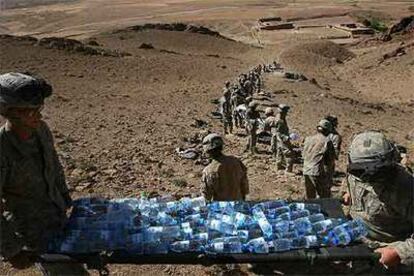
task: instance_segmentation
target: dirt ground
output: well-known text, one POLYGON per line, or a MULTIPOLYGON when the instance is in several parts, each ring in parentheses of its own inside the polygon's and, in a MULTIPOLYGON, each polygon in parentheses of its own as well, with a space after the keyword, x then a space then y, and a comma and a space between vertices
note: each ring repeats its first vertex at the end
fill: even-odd
MULTIPOLYGON (((327 114, 336 114, 339 119, 339 131, 345 140, 337 170, 344 173, 347 147, 353 134, 366 129, 380 129, 397 142, 414 150, 412 142, 405 138, 414 127, 414 93, 412 87, 414 80, 414 47, 407 46, 404 55, 383 59, 384 54, 414 42, 414 36, 409 34, 386 42, 374 40, 340 46, 326 40, 291 32, 260 33, 261 47, 257 47, 257 37, 251 28, 257 18, 276 15, 304 24, 330 24, 352 20, 350 12, 372 10, 379 11, 392 21, 409 14, 409 1, 329 1, 325 0, 273 1, 181 1, 177 0, 149 1, 130 1, 89 0, 4 10, 0 11, 0 32, 15 35, 31 35, 38 38, 55 36, 81 39, 85 46, 93 40, 103 49, 126 53, 122 56, 104 56, 41 46, 32 40, 5 36, 0 37, 0 73, 11 71, 29 71, 43 76, 53 84, 55 93, 47 102, 43 115, 53 131, 58 152, 64 165, 68 184, 74 197, 96 195, 115 197, 138 196, 143 192, 151 194, 171 194, 179 197, 198 194, 203 166, 179 158, 175 153, 175 148, 189 145, 188 140, 207 130, 223 132, 220 122, 209 115, 216 108, 210 101, 220 97, 223 84, 260 63, 281 62, 283 67, 300 72, 314 81, 292 82, 273 74, 264 74, 265 90, 270 93, 273 103, 286 103, 292 107, 288 117, 289 126, 303 137, 314 133, 317 121, 327 114), (132 31, 124 28, 150 22, 187 22, 208 26, 225 37, 186 32, 156 30, 132 31), (193 125, 196 119, 205 120, 208 125, 204 130, 193 125), (140 49, 142 43, 152 44, 153 49, 140 49)), ((267 146, 260 145, 261 154, 254 156, 242 153, 246 140, 240 129, 235 135, 225 135, 226 152, 240 157, 247 166, 251 190, 250 199, 303 199, 301 176, 286 176, 274 170, 275 165, 269 154, 267 146)), ((110 270, 115 275, 215 275, 218 269, 196 266, 111 266, 110 270)), ((0 274, 37 275, 34 270, 16 272, 2 263, 0 274)), ((317 275, 339 273, 333 267, 314 270, 317 275)), ((334 192, 337 197, 339 187, 334 187, 334 192)))

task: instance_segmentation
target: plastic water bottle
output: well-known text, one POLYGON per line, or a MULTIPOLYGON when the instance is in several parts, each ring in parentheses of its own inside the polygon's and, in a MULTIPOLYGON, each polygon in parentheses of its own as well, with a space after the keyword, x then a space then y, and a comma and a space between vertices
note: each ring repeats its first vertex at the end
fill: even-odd
POLYGON ((262 231, 259 227, 259 229, 249 229, 248 232, 248 238, 251 239, 257 238, 262 236, 262 231))
POLYGON ((225 238, 218 240, 214 240, 209 244, 206 247, 206 252, 213 253, 242 253, 242 244, 237 238, 229 237, 230 238, 225 238))
POLYGON ((253 221, 251 217, 242 213, 238 212, 235 212, 233 216, 233 220, 236 227, 239 228, 248 227, 253 221))
POLYGON ((312 229, 312 225, 307 217, 303 218, 300 218, 293 221, 295 227, 299 234, 303 234, 302 235, 311 233, 313 228, 312 229))
POLYGON ((287 239, 291 239, 298 238, 300 236, 297 230, 293 230, 282 234, 281 237, 282 238, 287 239))
POLYGON ((280 214, 277 218, 281 220, 288 221, 292 220, 291 219, 291 213, 289 212, 284 213, 280 214))
POLYGON ((305 210, 293 211, 292 211, 290 216, 291 218, 291 220, 296 220, 296 219, 310 216, 310 212, 308 210, 304 209, 305 210))
POLYGON ((340 245, 348 245, 352 240, 352 238, 350 234, 347 229, 343 226, 339 225, 341 226, 337 226, 330 231, 328 235, 330 244, 335 246, 340 245))
POLYGON ((213 202, 208 205, 208 209, 211 211, 216 212, 230 213, 234 212, 234 210, 235 202, 231 201, 216 201, 214 202, 213 202))
POLYGON ((269 209, 267 212, 267 217, 270 218, 274 219, 285 213, 290 213, 290 208, 287 206, 283 206, 278 208, 273 209, 269 209))
POLYGON ((312 224, 317 222, 325 220, 325 216, 321 213, 315 213, 317 214, 313 214, 309 216, 309 220, 312 224))
POLYGON ((237 230, 237 236, 239 239, 243 244, 247 242, 249 239, 249 231, 247 230, 237 230))
POLYGON ((304 209, 308 210, 312 213, 319 213, 321 212, 321 208, 319 204, 307 203, 292 203, 288 205, 292 211, 304 210, 304 209))
POLYGON ((306 236, 301 236, 297 238, 292 239, 291 242, 292 240, 291 248, 294 249, 300 249, 305 248, 316 247, 319 245, 317 236, 313 235, 310 235, 306 236))
POLYGON ((208 221, 208 227, 209 229, 218 231, 218 232, 230 235, 235 235, 236 233, 236 226, 233 224, 226 223, 226 222, 215 219, 212 219, 208 221))
POLYGON ((205 232, 203 233, 194 234, 192 239, 200 242, 203 244, 206 244, 208 241, 209 237, 208 233, 205 232))
POLYGON ((263 210, 275 209, 278 208, 282 207, 286 205, 286 202, 283 200, 276 200, 272 201, 267 201, 259 203, 253 206, 253 210, 255 208, 259 208, 263 210))
POLYGON ((319 234, 320 234, 324 233, 338 225, 339 225, 344 221, 341 219, 328 219, 320 221, 319 221, 312 224, 312 227, 315 232, 319 234))
POLYGON ((218 238, 222 238, 225 234, 222 233, 218 231, 214 230, 208 230, 208 234, 209 240, 213 240, 218 238))
POLYGON ((181 236, 181 230, 179 226, 158 226, 154 227, 151 227, 147 228, 144 232, 144 238, 145 242, 153 242, 161 240, 167 240, 171 239, 178 238, 181 236))
POLYGON ((263 237, 261 237, 249 241, 245 246, 243 246, 244 251, 250 252, 253 253, 258 253, 260 254, 269 253, 269 248, 268 244, 263 237))
POLYGON ((276 252, 280 252, 289 251, 291 248, 292 242, 291 240, 286 238, 281 238, 283 239, 276 239, 271 242, 271 251, 276 252))
POLYGON ((181 236, 184 240, 188 240, 193 239, 194 234, 193 233, 193 229, 190 227, 182 227, 181 234, 181 236))
POLYGON ((235 202, 234 209, 234 211, 239 212, 246 214, 250 213, 251 209, 251 208, 250 204, 244 201, 237 201, 239 202, 235 202))
POLYGON ((196 208, 198 208, 206 206, 206 201, 204 197, 190 198, 185 197, 181 199, 180 202, 185 209, 196 208))
POLYGON ((285 233, 289 231, 289 229, 290 223, 287 221, 280 221, 272 225, 273 232, 278 233, 285 233))
POLYGON ((167 226, 171 226, 179 224, 178 223, 173 217, 164 212, 159 212, 156 219, 157 225, 167 226))
POLYGON ((271 239, 273 231, 272 230, 272 226, 271 226, 262 210, 259 208, 253 208, 253 217, 255 218, 261 229, 265 238, 271 239))
POLYGON ((190 222, 192 226, 192 227, 197 226, 203 226, 205 223, 205 218, 202 214, 198 213, 198 214, 189 215, 184 217, 183 222, 190 222))
POLYGON ((235 223, 233 214, 232 216, 221 213, 210 213, 208 217, 210 219, 216 219, 228 224, 233 224, 235 223))
POLYGON ((170 245, 170 249, 171 251, 180 253, 185 252, 203 252, 204 250, 204 244, 199 241, 195 240, 190 240, 192 241, 186 240, 184 241, 179 241, 175 242, 170 245))

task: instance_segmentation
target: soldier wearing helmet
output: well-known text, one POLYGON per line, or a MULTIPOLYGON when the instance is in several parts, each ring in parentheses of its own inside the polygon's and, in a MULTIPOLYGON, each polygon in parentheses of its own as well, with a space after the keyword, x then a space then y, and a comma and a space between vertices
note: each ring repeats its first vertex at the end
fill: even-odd
POLYGON ((238 113, 237 108, 239 106, 243 104, 244 104, 244 99, 241 94, 239 89, 238 86, 236 86, 232 93, 230 100, 232 111, 233 125, 238 128, 242 127, 242 118, 240 114, 238 113))
POLYGON ((277 123, 277 119, 272 108, 269 107, 265 109, 265 114, 266 118, 264 122, 264 128, 266 131, 270 131, 271 135, 271 143, 270 147, 272 155, 272 156, 276 158, 277 146, 277 131, 276 127, 277 123))
MULTIPOLYGON (((1 237, 0 254, 16 268, 25 268, 31 266, 39 254, 46 251, 48 239, 61 231, 66 219, 66 210, 71 206, 71 200, 64 176, 63 170, 55 150, 52 135, 47 125, 42 119, 41 111, 45 99, 52 94, 52 87, 43 79, 20 73, 7 73, 0 76, 0 114, 7 120, 0 130, 0 193, 1 221, 0 225, 1 237)), ((88 273, 79 265, 63 268, 75 275, 88 273)), ((53 270, 52 265, 42 264, 42 270, 53 270)))
POLYGON ((310 136, 305 139, 303 153, 304 162, 303 169, 304 180, 306 191, 306 199, 315 199, 317 194, 321 198, 327 198, 331 196, 331 181, 329 173, 329 169, 335 157, 335 153, 332 141, 327 137, 332 130, 332 126, 330 122, 324 119, 317 124, 317 134, 310 136))
POLYGON ((248 108, 246 114, 246 130, 248 137, 247 143, 246 145, 245 152, 250 151, 252 154, 257 153, 256 142, 257 144, 257 133, 258 125, 260 117, 260 113, 257 110, 258 103, 255 101, 253 101, 248 104, 248 108))
MULTIPOLYGON (((414 177, 397 162, 395 151, 396 147, 379 131, 367 131, 358 134, 354 137, 348 151, 348 174, 345 180, 347 192, 344 196, 344 203, 350 205, 350 215, 354 218, 361 218, 367 226, 369 240, 374 241, 368 243, 380 248, 375 250, 381 254, 380 262, 387 267, 397 266, 398 264, 413 265, 414 261, 414 242, 413 237, 414 213, 414 177)), ((404 270, 408 267, 399 266, 404 270)))
POLYGON ((329 115, 325 116, 325 119, 331 122, 332 126, 332 131, 328 136, 328 138, 332 141, 335 151, 335 159, 333 163, 332 161, 332 166, 329 171, 331 175, 332 180, 335 173, 335 160, 338 160, 339 158, 341 147, 342 142, 342 138, 340 134, 339 134, 337 130, 338 124, 338 120, 336 116, 332 115, 329 115))
POLYGON ((237 158, 232 156, 224 155, 223 150, 224 143, 222 137, 217 134, 213 133, 206 136, 203 140, 203 150, 211 159, 211 163, 203 170, 202 177, 202 193, 207 200, 223 201, 244 200, 249 192, 249 188, 247 176, 247 169, 241 161, 237 158))
POLYGON ((284 104, 280 104, 278 107, 278 112, 279 112, 276 123, 275 128, 277 140, 276 163, 278 171, 284 169, 286 173, 292 173, 293 169, 293 158, 294 156, 293 147, 290 142, 290 138, 289 129, 286 119, 287 114, 290 109, 290 107, 284 104))
POLYGON ((231 99, 230 82, 226 82, 226 86, 223 90, 223 97, 221 102, 221 106, 222 120, 225 134, 232 133, 233 131, 232 107, 231 103, 231 99))

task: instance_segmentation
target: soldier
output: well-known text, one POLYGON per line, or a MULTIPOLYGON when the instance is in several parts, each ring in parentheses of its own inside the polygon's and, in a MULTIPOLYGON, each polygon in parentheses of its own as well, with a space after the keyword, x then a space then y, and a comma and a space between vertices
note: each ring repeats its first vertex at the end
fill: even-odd
POLYGON ((330 173, 332 180, 335 173, 335 160, 339 160, 339 156, 341 148, 342 140, 342 139, 341 135, 337 132, 338 120, 336 116, 332 115, 329 115, 325 116, 325 119, 331 122, 332 126, 332 131, 328 136, 331 141, 332 141, 335 151, 335 159, 333 163, 332 161, 332 166, 329 171, 329 173, 330 173))
POLYGON ((318 123, 317 130, 317 134, 306 138, 304 144, 303 155, 304 161, 303 170, 304 180, 306 191, 306 198, 311 199, 316 198, 316 194, 318 194, 320 198, 327 198, 331 196, 331 181, 329 178, 329 169, 335 157, 335 153, 332 142, 328 137, 329 134, 332 130, 332 126, 330 122, 324 119, 318 123))
POLYGON ((288 173, 292 173, 293 169, 293 155, 294 155, 291 143, 290 144, 289 128, 286 119, 287 114, 290 109, 290 107, 284 104, 280 104, 278 107, 279 114, 277 118, 277 122, 275 128, 276 128, 277 144, 276 161, 277 165, 277 169, 280 170, 284 169, 288 173))
POLYGON ((239 90, 237 86, 236 88, 238 89, 233 89, 233 90, 230 101, 232 109, 232 115, 234 126, 236 126, 238 128, 242 127, 242 119, 240 115, 237 111, 237 107, 242 104, 244 103, 244 99, 241 95, 239 90))
POLYGON ((276 158, 277 148, 277 131, 276 127, 277 123, 277 119, 274 115, 274 112, 272 108, 268 107, 267 109, 266 107, 265 114, 266 118, 264 122, 264 128, 266 131, 270 131, 271 135, 271 150, 272 156, 276 158))
POLYGON ((249 188, 247 176, 247 169, 244 165, 238 158, 231 156, 227 156, 222 153, 224 144, 223 139, 217 134, 213 133, 206 136, 203 140, 203 150, 213 161, 203 170, 202 177, 202 193, 207 200, 212 201, 224 201, 245 200, 246 196, 249 192, 249 188))
POLYGON ((250 79, 246 79, 243 83, 242 88, 243 86, 244 94, 248 96, 252 96, 253 94, 253 84, 251 80, 250 79))
MULTIPOLYGON (((375 247, 380 247, 375 251, 381 254, 380 262, 387 267, 396 266, 400 264, 411 266, 414 264, 414 242, 413 238, 414 212, 414 177, 403 168, 396 160, 395 147, 382 133, 375 131, 366 131, 355 136, 350 146, 348 156, 348 174, 345 180, 347 192, 344 196, 344 203, 350 205, 350 215, 354 218, 361 218, 367 226, 368 232, 368 244, 375 247)), ((402 270, 410 268, 401 266, 402 270)))
MULTIPOLYGON (((52 87, 42 79, 19 73, 7 73, 0 76, 0 113, 7 121, 0 130, 0 198, 1 202, 0 245, 1 255, 16 268, 21 269, 31 266, 40 254, 46 252, 48 240, 62 230, 66 220, 66 210, 71 206, 71 199, 65 181, 63 170, 54 147, 53 138, 48 126, 42 119, 41 112, 45 99, 52 94, 52 87)), ((87 275, 87 271, 81 266, 77 264, 40 264, 40 268, 45 275, 87 275)))
POLYGON ((223 91, 223 99, 221 104, 222 104, 221 108, 224 131, 225 134, 232 133, 233 129, 232 110, 231 102, 231 98, 230 83, 226 81, 226 86, 223 91))
POLYGON ((250 150, 251 154, 257 153, 256 143, 257 141, 257 137, 258 119, 260 119, 260 114, 256 109, 258 105, 258 103, 254 101, 253 101, 249 103, 248 108, 246 114, 246 129, 248 136, 248 140, 246 146, 245 152, 250 150))

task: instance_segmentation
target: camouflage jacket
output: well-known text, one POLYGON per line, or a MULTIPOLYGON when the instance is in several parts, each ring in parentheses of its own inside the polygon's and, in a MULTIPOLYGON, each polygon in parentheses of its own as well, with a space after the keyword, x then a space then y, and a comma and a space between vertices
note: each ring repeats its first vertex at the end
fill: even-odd
POLYGON ((47 236, 61 229, 66 217, 65 211, 70 204, 70 199, 65 181, 63 170, 54 147, 52 135, 45 122, 28 141, 22 141, 12 132, 8 130, 7 124, 0 129, 0 194, 3 202, 1 206, 1 220, 0 229, 1 233, 0 246, 0 254, 5 258, 9 258, 15 255, 24 247, 40 252, 45 250, 47 236))
POLYGON ((283 148, 290 148, 290 144, 289 129, 286 119, 284 119, 278 118, 275 126, 276 130, 278 143, 278 147, 283 148))
POLYGON ((277 135, 277 130, 276 126, 278 121, 276 117, 274 116, 270 116, 266 118, 264 122, 264 130, 269 131, 269 129, 272 135, 277 135))
POLYGON ((249 188, 247 176, 247 169, 241 161, 236 157, 224 155, 217 159, 213 159, 211 163, 203 170, 202 177, 202 193, 207 200, 229 201, 238 200, 244 200, 246 195, 249 193, 249 188))
POLYGON ((221 106, 221 112, 223 117, 226 118, 232 117, 232 107, 230 102, 230 98, 228 98, 224 97, 224 101, 222 101, 221 106))
POLYGON ((349 175, 346 180, 347 187, 351 198, 351 202, 350 213, 353 218, 357 217, 363 219, 367 226, 369 234, 369 238, 376 241, 388 243, 395 242, 391 244, 396 249, 404 263, 412 262, 414 257, 414 241, 410 237, 414 231, 414 177, 407 172, 403 167, 399 166, 384 179, 376 181, 365 182, 353 175, 349 175))
POLYGON ((246 121, 248 124, 248 125, 257 127, 258 123, 258 119, 260 119, 260 115, 259 111, 256 110, 251 108, 248 108, 246 112, 246 121))
POLYGON ((335 153, 333 145, 330 139, 322 134, 318 132, 317 134, 306 138, 304 143, 303 156, 304 161, 303 170, 303 175, 310 175, 315 176, 324 175, 328 174, 329 170, 332 166, 332 162, 334 162, 335 157, 335 153))
POLYGON ((331 141, 332 141, 335 151, 336 159, 338 160, 340 153, 342 141, 342 138, 335 129, 334 132, 330 133, 328 136, 331 141))

